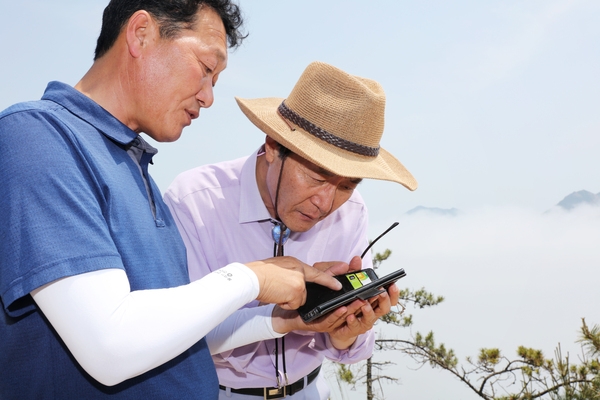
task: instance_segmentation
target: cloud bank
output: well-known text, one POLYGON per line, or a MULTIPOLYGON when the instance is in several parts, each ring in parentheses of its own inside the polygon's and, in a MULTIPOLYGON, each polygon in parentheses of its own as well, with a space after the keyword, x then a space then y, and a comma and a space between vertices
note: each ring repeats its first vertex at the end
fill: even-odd
MULTIPOLYGON (((542 349, 547 357, 552 357, 559 342, 565 354, 568 350, 574 362, 582 351, 575 342, 583 316, 589 324, 600 324, 600 292, 598 288, 600 280, 600 207, 582 207, 570 212, 554 209, 547 213, 518 208, 484 208, 449 217, 425 213, 402 215, 399 219, 400 225, 375 245, 375 251, 392 250, 392 257, 381 265, 380 276, 402 266, 408 275, 398 283, 400 287, 424 288, 447 299, 441 304, 429 310, 406 309, 414 315, 415 325, 413 331, 428 332, 433 329, 437 340, 454 349, 463 363, 466 356, 476 356, 481 347, 499 347, 506 356, 513 357, 519 345, 542 349)), ((393 360, 398 365, 386 372, 401 379, 401 386, 388 386, 385 393, 398 393, 407 398, 471 398, 469 391, 448 373, 426 367, 415 372, 416 365, 409 359, 393 352, 377 354, 378 359, 393 360)), ((386 327, 380 324, 377 328, 384 337, 406 338, 411 332, 407 329, 386 327)), ((372 226, 372 238, 389 225, 387 221, 372 226)), ((351 391, 344 398, 354 398, 351 391)))

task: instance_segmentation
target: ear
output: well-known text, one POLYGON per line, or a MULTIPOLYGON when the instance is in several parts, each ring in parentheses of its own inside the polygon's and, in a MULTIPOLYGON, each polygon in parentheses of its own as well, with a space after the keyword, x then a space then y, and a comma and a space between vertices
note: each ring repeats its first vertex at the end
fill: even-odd
POLYGON ((274 162, 278 156, 278 143, 273 139, 269 136, 266 136, 265 143, 265 160, 270 164, 274 162))
POLYGON ((135 58, 140 57, 144 48, 153 41, 154 41, 159 34, 159 28, 156 22, 146 10, 138 10, 129 19, 125 28, 125 32, 128 49, 131 56, 135 58))

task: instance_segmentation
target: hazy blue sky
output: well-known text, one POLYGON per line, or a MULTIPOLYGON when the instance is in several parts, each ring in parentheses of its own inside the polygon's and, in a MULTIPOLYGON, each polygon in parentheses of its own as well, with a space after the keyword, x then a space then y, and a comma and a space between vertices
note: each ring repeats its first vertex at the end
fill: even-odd
MULTIPOLYGON (((418 205, 468 209, 488 205, 519 205, 544 211, 570 193, 582 189, 600 193, 600 134, 600 50, 600 3, 595 1, 402 1, 341 1, 309 1, 241 0, 250 36, 243 46, 230 56, 229 66, 216 87, 216 103, 186 130, 180 143, 160 145, 160 155, 155 159, 154 176, 164 190, 177 173, 203 163, 242 156, 254 150, 263 137, 238 109, 233 97, 286 97, 308 62, 320 59, 353 73, 380 81, 387 93, 387 117, 383 145, 405 163, 421 184, 414 194, 392 183, 365 183, 362 191, 371 205, 400 214, 418 205)), ((29 0, 14 2, 0 1, 0 53, 2 57, 0 80, 0 109, 20 100, 39 98, 48 81, 57 79, 74 85, 90 66, 105 1, 29 0)))
MULTIPOLYGON (((319 60, 382 83, 387 95, 386 128, 382 144, 405 164, 421 184, 415 193, 393 183, 369 181, 359 187, 371 210, 372 237, 397 218, 403 223, 379 247, 395 251, 390 265, 402 266, 409 272, 403 283, 416 288, 424 286, 448 298, 436 311, 414 313, 422 323, 417 329, 439 331, 440 339, 458 350, 460 356, 475 355, 479 346, 500 346, 510 351, 534 337, 550 356, 557 341, 573 343, 580 316, 600 324, 600 316, 591 305, 599 303, 598 287, 600 259, 597 243, 600 236, 598 211, 592 209, 573 214, 539 215, 573 191, 584 189, 600 193, 600 2, 593 0, 388 1, 318 0, 291 1, 241 0, 250 35, 243 46, 230 55, 229 65, 216 86, 214 107, 204 111, 177 143, 161 144, 151 172, 163 190, 178 173, 201 164, 240 157, 254 151, 264 137, 241 113, 232 97, 286 97, 308 62, 319 60), (402 215, 417 205, 461 209, 467 213, 455 219, 402 215)), ((106 0, 22 0, 18 2, 0 1, 0 110, 18 101, 39 99, 48 81, 59 80, 74 85, 89 68, 106 0)), ((416 373, 408 369, 406 360, 396 359, 403 385, 392 388, 401 398, 468 398, 458 382, 424 368, 416 373)))

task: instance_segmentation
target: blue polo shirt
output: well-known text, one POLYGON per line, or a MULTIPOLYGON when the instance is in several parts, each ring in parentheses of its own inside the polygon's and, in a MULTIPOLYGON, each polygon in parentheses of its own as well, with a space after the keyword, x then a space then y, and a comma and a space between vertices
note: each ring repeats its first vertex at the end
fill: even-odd
POLYGON ((169 210, 162 200, 158 187, 147 173, 152 154, 144 151, 138 164, 126 151, 138 135, 93 101, 71 87, 58 82, 50 82, 41 101, 17 104, 0 113, 0 296, 2 306, 0 318, 0 399, 94 399, 98 398, 133 399, 209 399, 218 397, 218 383, 213 363, 204 339, 176 358, 156 369, 112 387, 102 386, 82 370, 29 295, 32 290, 63 277, 108 268, 121 268, 127 273, 132 290, 174 287, 189 283, 184 245, 169 210), (148 189, 141 174, 146 174, 148 189))

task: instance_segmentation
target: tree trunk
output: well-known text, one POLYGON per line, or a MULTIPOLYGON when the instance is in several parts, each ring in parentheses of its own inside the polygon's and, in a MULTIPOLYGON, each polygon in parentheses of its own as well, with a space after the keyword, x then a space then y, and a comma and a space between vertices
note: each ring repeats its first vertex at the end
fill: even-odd
POLYGON ((367 400, 372 400, 374 399, 372 386, 373 383, 372 378, 372 357, 371 357, 367 359, 366 370, 366 376, 367 396, 367 400))

